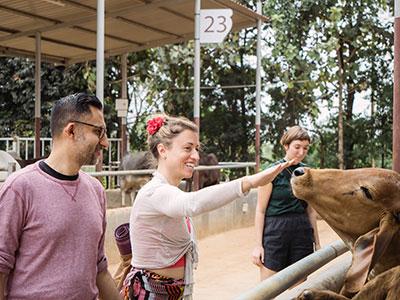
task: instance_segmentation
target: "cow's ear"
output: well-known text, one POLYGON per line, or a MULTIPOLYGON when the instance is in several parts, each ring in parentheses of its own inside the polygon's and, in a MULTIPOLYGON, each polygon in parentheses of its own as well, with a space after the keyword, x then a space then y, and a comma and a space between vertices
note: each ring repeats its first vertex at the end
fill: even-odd
POLYGON ((379 227, 375 228, 369 232, 358 238, 354 245, 352 250, 353 254, 352 263, 346 275, 345 282, 341 292, 345 296, 350 297, 359 291, 365 283, 369 273, 384 252, 387 248, 396 232, 399 230, 399 225, 394 216, 390 213, 385 213, 381 220, 379 227))

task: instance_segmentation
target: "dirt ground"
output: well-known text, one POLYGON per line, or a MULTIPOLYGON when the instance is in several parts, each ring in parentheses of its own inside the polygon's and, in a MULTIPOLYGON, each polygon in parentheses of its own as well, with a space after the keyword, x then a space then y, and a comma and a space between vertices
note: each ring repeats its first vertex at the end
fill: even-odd
MULTIPOLYGON (((194 296, 194 300, 229 300, 233 299, 245 291, 252 288, 259 283, 259 273, 258 268, 251 263, 251 255, 254 245, 254 227, 248 227, 215 235, 199 240, 199 264, 194 275, 195 279, 194 296)), ((321 248, 339 239, 335 232, 323 221, 318 221, 318 228, 321 244, 321 248)), ((117 265, 110 265, 111 275, 117 269, 117 265)))
MULTIPOLYGON (((195 270, 195 277, 194 300, 208 300, 213 299, 224 300, 233 299, 242 293, 258 284, 259 280, 259 274, 258 267, 252 264, 250 256, 254 246, 254 226, 242 229, 234 230, 205 238, 199 241, 199 264, 197 270, 195 270)), ((323 221, 318 221, 318 228, 321 244, 321 248, 339 239, 335 232, 323 221)))

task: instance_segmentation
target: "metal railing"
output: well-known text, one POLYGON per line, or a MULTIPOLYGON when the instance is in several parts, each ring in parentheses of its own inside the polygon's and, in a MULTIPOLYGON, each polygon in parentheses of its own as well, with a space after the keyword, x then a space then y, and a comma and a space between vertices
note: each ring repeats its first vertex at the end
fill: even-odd
MULTIPOLYGON (((20 157, 25 160, 32 159, 36 157, 35 148, 35 141, 34 137, 23 137, 16 136, 12 137, 0 137, 0 150, 3 150, 7 152, 13 151, 20 157)), ((107 151, 107 155, 104 155, 106 161, 103 161, 103 165, 107 168, 111 168, 116 165, 117 169, 119 164, 121 160, 120 153, 122 139, 118 138, 108 138, 109 144, 107 151)), ((41 139, 40 137, 41 149, 40 157, 46 156, 50 153, 52 145, 52 139, 43 137, 41 139)))
MULTIPOLYGON (((154 169, 145 169, 143 170, 126 170, 112 171, 90 172, 86 172, 90 175, 94 177, 113 176, 139 175, 142 175, 151 174, 156 170, 154 169)), ((225 169, 246 168, 246 170, 250 167, 255 167, 256 164, 252 162, 227 163, 221 162, 217 165, 207 166, 203 165, 194 167, 194 170, 199 171, 206 170, 225 169)))
POLYGON ((234 300, 267 300, 272 299, 280 294, 292 286, 305 278, 310 274, 323 266, 337 257, 343 254, 349 250, 342 240, 339 240, 313 253, 270 277, 262 282, 252 289, 242 294, 234 300))
MULTIPOLYGON (((122 176, 135 175, 149 175, 153 173, 156 169, 147 169, 143 170, 124 170, 112 171, 90 172, 86 172, 90 175, 94 177, 100 177, 107 178, 104 184, 106 189, 114 188, 119 186, 119 182, 118 177, 122 176)), ((253 162, 240 162, 236 163, 230 162, 226 163, 221 161, 218 165, 206 166, 205 165, 197 166, 194 169, 197 171, 209 170, 224 169, 235 169, 246 168, 246 175, 250 174, 250 168, 254 168, 256 164, 253 162)), ((225 176, 225 180, 230 180, 229 176, 225 176)))
MULTIPOLYGON (((20 137, 17 136, 13 137, 0 137, 0 150, 3 150, 7 152, 13 151, 20 157, 25 160, 29 159, 33 159, 36 155, 35 150, 35 141, 33 137, 20 137)), ((40 156, 44 156, 49 153, 52 145, 52 141, 51 138, 40 138, 41 146, 41 151, 40 156)))

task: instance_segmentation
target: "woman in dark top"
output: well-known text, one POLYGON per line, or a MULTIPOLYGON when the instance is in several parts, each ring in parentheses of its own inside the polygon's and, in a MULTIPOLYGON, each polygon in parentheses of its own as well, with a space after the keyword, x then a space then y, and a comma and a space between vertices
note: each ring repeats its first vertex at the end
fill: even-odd
POLYGON ((284 158, 274 163, 275 164, 294 159, 297 163, 285 169, 269 184, 258 188, 258 196, 255 220, 256 240, 256 246, 253 251, 252 256, 253 263, 260 267, 260 278, 263 280, 308 255, 320 248, 319 239, 316 222, 316 214, 314 210, 303 201, 298 199, 293 195, 290 183, 290 179, 293 172, 297 167, 304 166, 302 162, 308 152, 308 148, 311 140, 306 130, 298 126, 295 126, 288 129, 282 137, 280 143, 284 147, 286 154, 284 158))

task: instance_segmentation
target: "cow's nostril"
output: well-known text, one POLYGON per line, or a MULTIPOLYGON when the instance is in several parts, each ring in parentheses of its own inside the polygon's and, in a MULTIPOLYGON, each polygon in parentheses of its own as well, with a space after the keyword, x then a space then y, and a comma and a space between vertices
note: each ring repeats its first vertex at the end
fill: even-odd
POLYGON ((300 168, 296 168, 293 173, 294 176, 301 176, 305 174, 304 168, 302 167, 298 167, 300 168))

